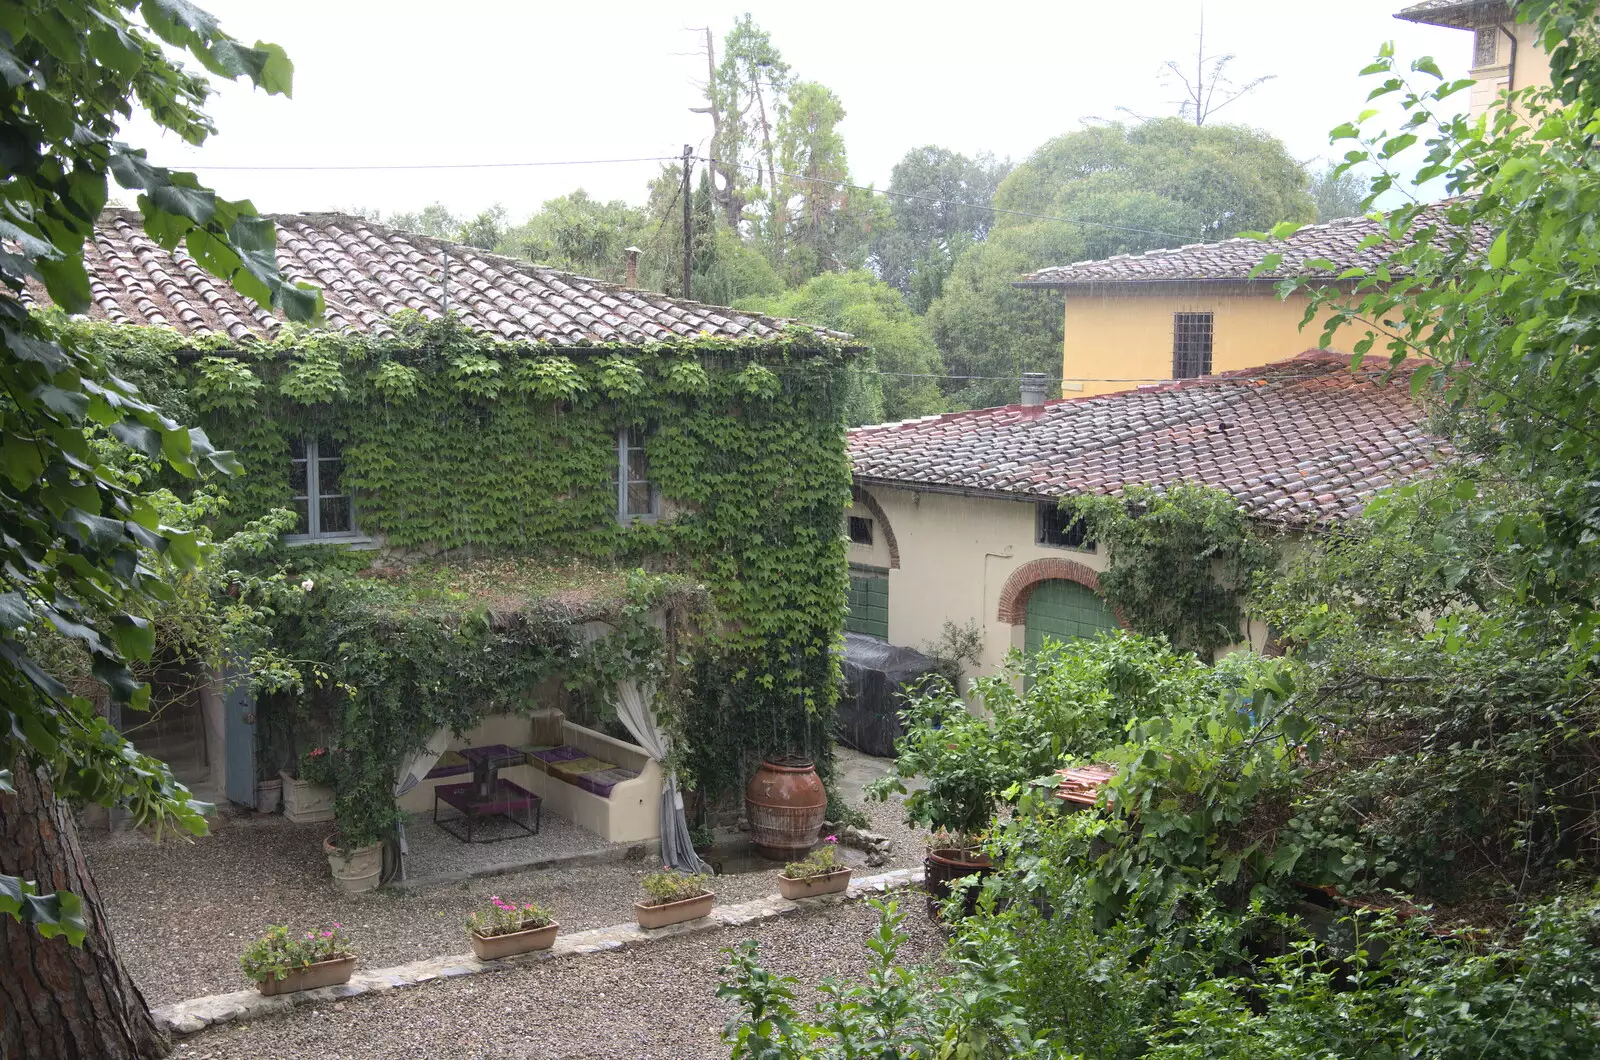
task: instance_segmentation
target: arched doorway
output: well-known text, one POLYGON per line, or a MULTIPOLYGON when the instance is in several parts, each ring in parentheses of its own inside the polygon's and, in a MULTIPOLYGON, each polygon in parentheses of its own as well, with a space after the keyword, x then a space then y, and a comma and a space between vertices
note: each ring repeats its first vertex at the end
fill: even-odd
POLYGON ((1047 637, 1060 642, 1082 637, 1095 637, 1101 632, 1121 628, 1116 615, 1108 604, 1092 590, 1076 582, 1051 578, 1033 586, 1027 598, 1025 622, 1025 650, 1030 654, 1039 650, 1047 637))

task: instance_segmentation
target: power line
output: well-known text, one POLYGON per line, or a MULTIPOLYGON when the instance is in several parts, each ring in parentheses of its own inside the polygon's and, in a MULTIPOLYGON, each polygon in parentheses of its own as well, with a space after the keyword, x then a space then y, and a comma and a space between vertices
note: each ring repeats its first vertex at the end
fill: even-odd
MULTIPOLYGON (((780 172, 776 174, 786 179, 816 183, 938 205, 959 207, 997 214, 1053 221, 1124 232, 1187 240, 1194 239, 1193 234, 1182 234, 1088 220, 1053 216, 943 199, 849 183, 780 172)), ((700 159, 714 165, 727 166, 764 173, 760 166, 734 162, 725 162, 711 158, 700 159)))
POLYGON ((190 170, 269 171, 364 171, 482 169, 548 167, 670 161, 681 161, 681 156, 652 156, 646 157, 545 161, 514 162, 383 164, 242 165, 208 164, 187 165, 182 167, 190 170))

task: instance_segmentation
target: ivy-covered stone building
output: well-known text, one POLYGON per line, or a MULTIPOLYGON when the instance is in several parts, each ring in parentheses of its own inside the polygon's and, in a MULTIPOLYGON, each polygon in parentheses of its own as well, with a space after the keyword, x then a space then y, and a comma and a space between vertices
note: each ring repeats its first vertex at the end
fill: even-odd
MULTIPOLYGON (((384 569, 507 558, 674 575, 704 588, 705 614, 690 667, 673 680, 685 705, 678 720, 697 782, 711 792, 733 789, 752 755, 781 750, 825 755, 838 673, 833 651, 846 609, 845 545, 838 531, 851 490, 842 413, 844 367, 855 351, 843 335, 596 281, 333 213, 277 217, 279 267, 288 278, 320 286, 328 307, 322 327, 296 327, 254 305, 198 268, 186 248, 163 248, 145 234, 137 212, 105 213, 86 255, 94 307, 89 320, 62 323, 86 331, 128 376, 179 420, 203 426, 214 443, 237 453, 239 472, 217 486, 228 502, 217 523, 219 535, 279 507, 294 512, 290 544, 363 552, 343 565, 384 569)), ((390 738, 392 751, 415 736, 390 738)))

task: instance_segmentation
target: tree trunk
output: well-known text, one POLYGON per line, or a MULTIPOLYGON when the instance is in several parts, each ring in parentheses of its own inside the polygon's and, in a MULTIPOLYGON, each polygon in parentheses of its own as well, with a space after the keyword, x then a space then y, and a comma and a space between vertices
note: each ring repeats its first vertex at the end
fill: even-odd
POLYGON ((120 965, 96 887, 80 851, 69 806, 54 798, 48 777, 19 761, 12 772, 15 795, 0 795, 0 872, 34 880, 42 893, 68 889, 82 898, 88 931, 82 947, 71 947, 64 937, 45 939, 31 926, 0 914, 0 1060, 144 1060, 168 1055, 169 1042, 153 1020, 143 996, 120 965))

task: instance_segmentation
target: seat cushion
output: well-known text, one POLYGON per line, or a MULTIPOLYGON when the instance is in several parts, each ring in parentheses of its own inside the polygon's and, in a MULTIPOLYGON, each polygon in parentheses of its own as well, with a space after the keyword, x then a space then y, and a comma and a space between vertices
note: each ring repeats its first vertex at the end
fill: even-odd
POLYGON ((434 766, 426 775, 425 779, 432 779, 460 775, 471 771, 471 767, 456 750, 448 750, 442 755, 434 766))
POLYGON ((615 768, 616 764, 592 757, 586 757, 550 763, 549 768, 550 775, 566 782, 576 784, 579 777, 585 774, 596 773, 615 768))
POLYGON ((620 767, 614 767, 606 769, 582 774, 574 779, 579 788, 608 799, 616 785, 639 776, 640 772, 620 767))

